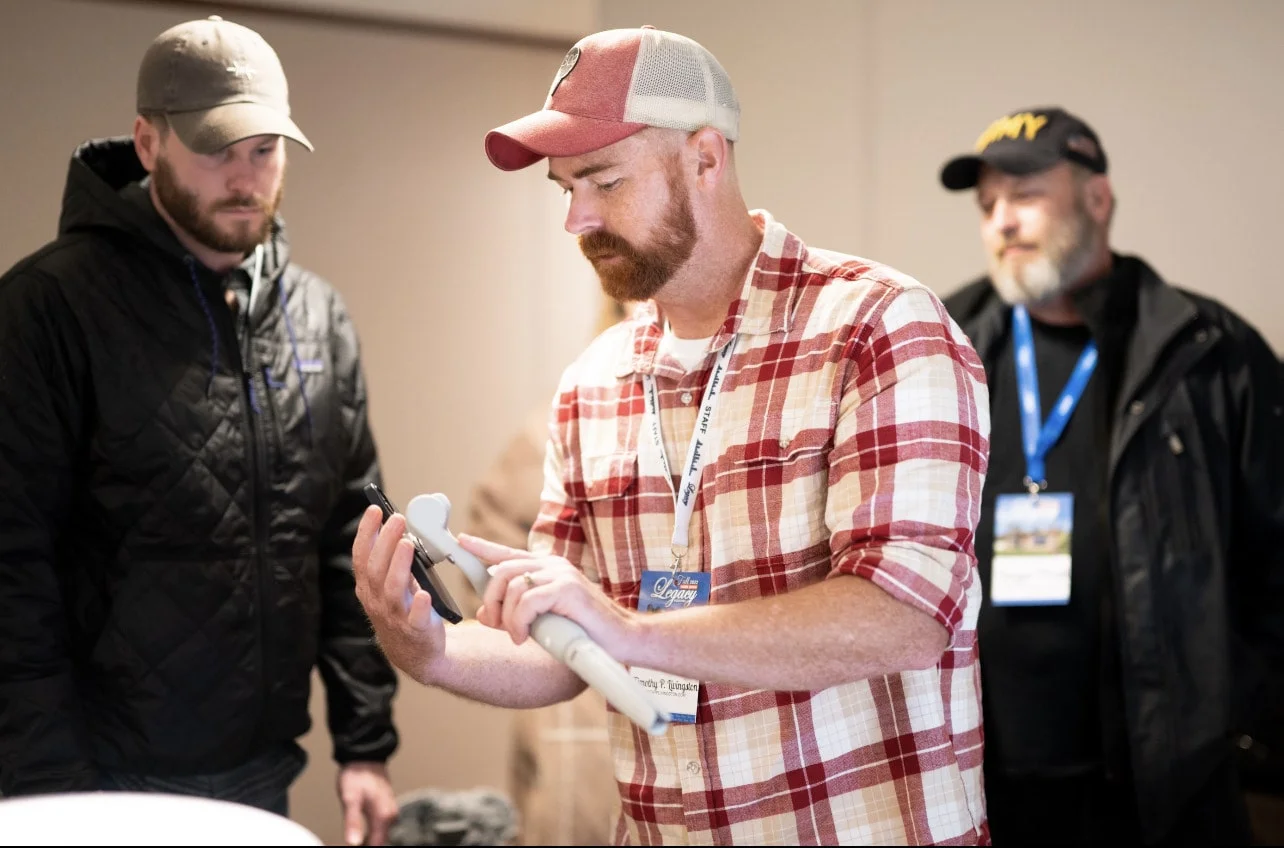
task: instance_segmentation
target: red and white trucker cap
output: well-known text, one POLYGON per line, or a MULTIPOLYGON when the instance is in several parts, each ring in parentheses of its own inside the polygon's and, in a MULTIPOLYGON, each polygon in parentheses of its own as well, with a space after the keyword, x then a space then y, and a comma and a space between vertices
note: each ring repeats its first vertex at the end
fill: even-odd
POLYGON ((490 131, 485 138, 485 148, 490 161, 501 170, 520 170, 546 157, 576 156, 609 146, 649 126, 693 131, 712 126, 730 141, 737 141, 740 107, 726 72, 710 52, 690 38, 646 26, 640 28, 608 30, 585 37, 569 50, 557 71, 543 109, 490 131))

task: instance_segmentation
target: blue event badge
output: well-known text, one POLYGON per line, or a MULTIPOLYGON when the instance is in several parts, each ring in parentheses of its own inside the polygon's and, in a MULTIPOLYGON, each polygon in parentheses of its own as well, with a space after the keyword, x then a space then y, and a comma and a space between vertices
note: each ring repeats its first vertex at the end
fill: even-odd
MULTIPOLYGON (((638 608, 642 612, 656 613, 708 604, 710 592, 710 574, 701 572, 644 571, 641 579, 638 608)), ((653 694, 659 706, 668 711, 673 722, 691 723, 695 721, 699 695, 699 681, 634 665, 630 670, 634 678, 653 694)))
POLYGON ((991 569, 990 592, 991 603, 996 606, 1048 606, 1069 604, 1071 590, 1071 537, 1073 522, 1073 495, 1069 493, 1002 494, 996 498, 993 557, 991 569))

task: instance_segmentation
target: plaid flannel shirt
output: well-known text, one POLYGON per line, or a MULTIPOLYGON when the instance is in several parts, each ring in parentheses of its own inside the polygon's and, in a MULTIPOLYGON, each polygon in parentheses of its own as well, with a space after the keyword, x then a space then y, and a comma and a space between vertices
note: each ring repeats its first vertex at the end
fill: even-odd
POLYGON ((658 349, 662 331, 652 303, 598 337, 566 371, 554 401, 540 515, 530 535, 532 551, 561 555, 581 568, 620 604, 636 610, 642 571, 670 568, 674 497, 645 426, 643 374, 656 377, 667 454, 676 469, 685 453, 716 350, 738 338, 713 419, 713 453, 705 465, 692 524, 687 569, 711 573, 711 604, 724 604, 785 592, 846 574, 870 580, 901 602, 932 615, 948 631, 949 644, 937 667, 860 680, 813 692, 775 692, 703 683, 694 724, 677 724, 655 739, 612 710, 610 732, 622 805, 616 841, 650 844, 972 844, 989 842, 981 774, 983 740, 976 628, 980 597, 973 543, 988 455, 989 414, 983 364, 930 290, 890 268, 865 260, 809 248, 763 211, 753 213, 765 239, 740 296, 714 338, 704 363, 689 373, 658 349))

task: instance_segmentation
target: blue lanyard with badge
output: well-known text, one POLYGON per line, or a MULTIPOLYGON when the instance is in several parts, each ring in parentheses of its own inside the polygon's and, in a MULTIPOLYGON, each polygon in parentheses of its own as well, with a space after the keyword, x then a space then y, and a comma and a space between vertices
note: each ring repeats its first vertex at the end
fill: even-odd
POLYGON ((1042 411, 1030 318, 1025 307, 1018 305, 1013 310, 1013 335, 1026 473, 1024 481, 1028 494, 1009 494, 996 497, 994 539, 990 592, 991 603, 996 606, 1045 606, 1069 604, 1071 589, 1071 563, 1070 542, 1073 525, 1073 493, 1047 493, 1045 457, 1060 438, 1091 377, 1099 358, 1095 342, 1089 341, 1046 421, 1040 421, 1042 411))
MULTIPOLYGON (((669 571, 644 571, 641 580, 638 609, 645 612, 659 612, 708 604, 711 576, 708 572, 682 571, 689 552, 689 531, 702 470, 710 452, 709 437, 713 414, 736 341, 734 337, 719 353, 703 395, 701 406, 688 450, 680 484, 675 488, 662 433, 657 389, 653 375, 645 374, 646 413, 654 446, 658 452, 665 479, 674 495, 674 528, 671 541, 672 565, 669 571)), ((657 697, 660 705, 670 713, 673 722, 695 722, 700 686, 699 681, 634 665, 630 671, 637 680, 657 697)))

